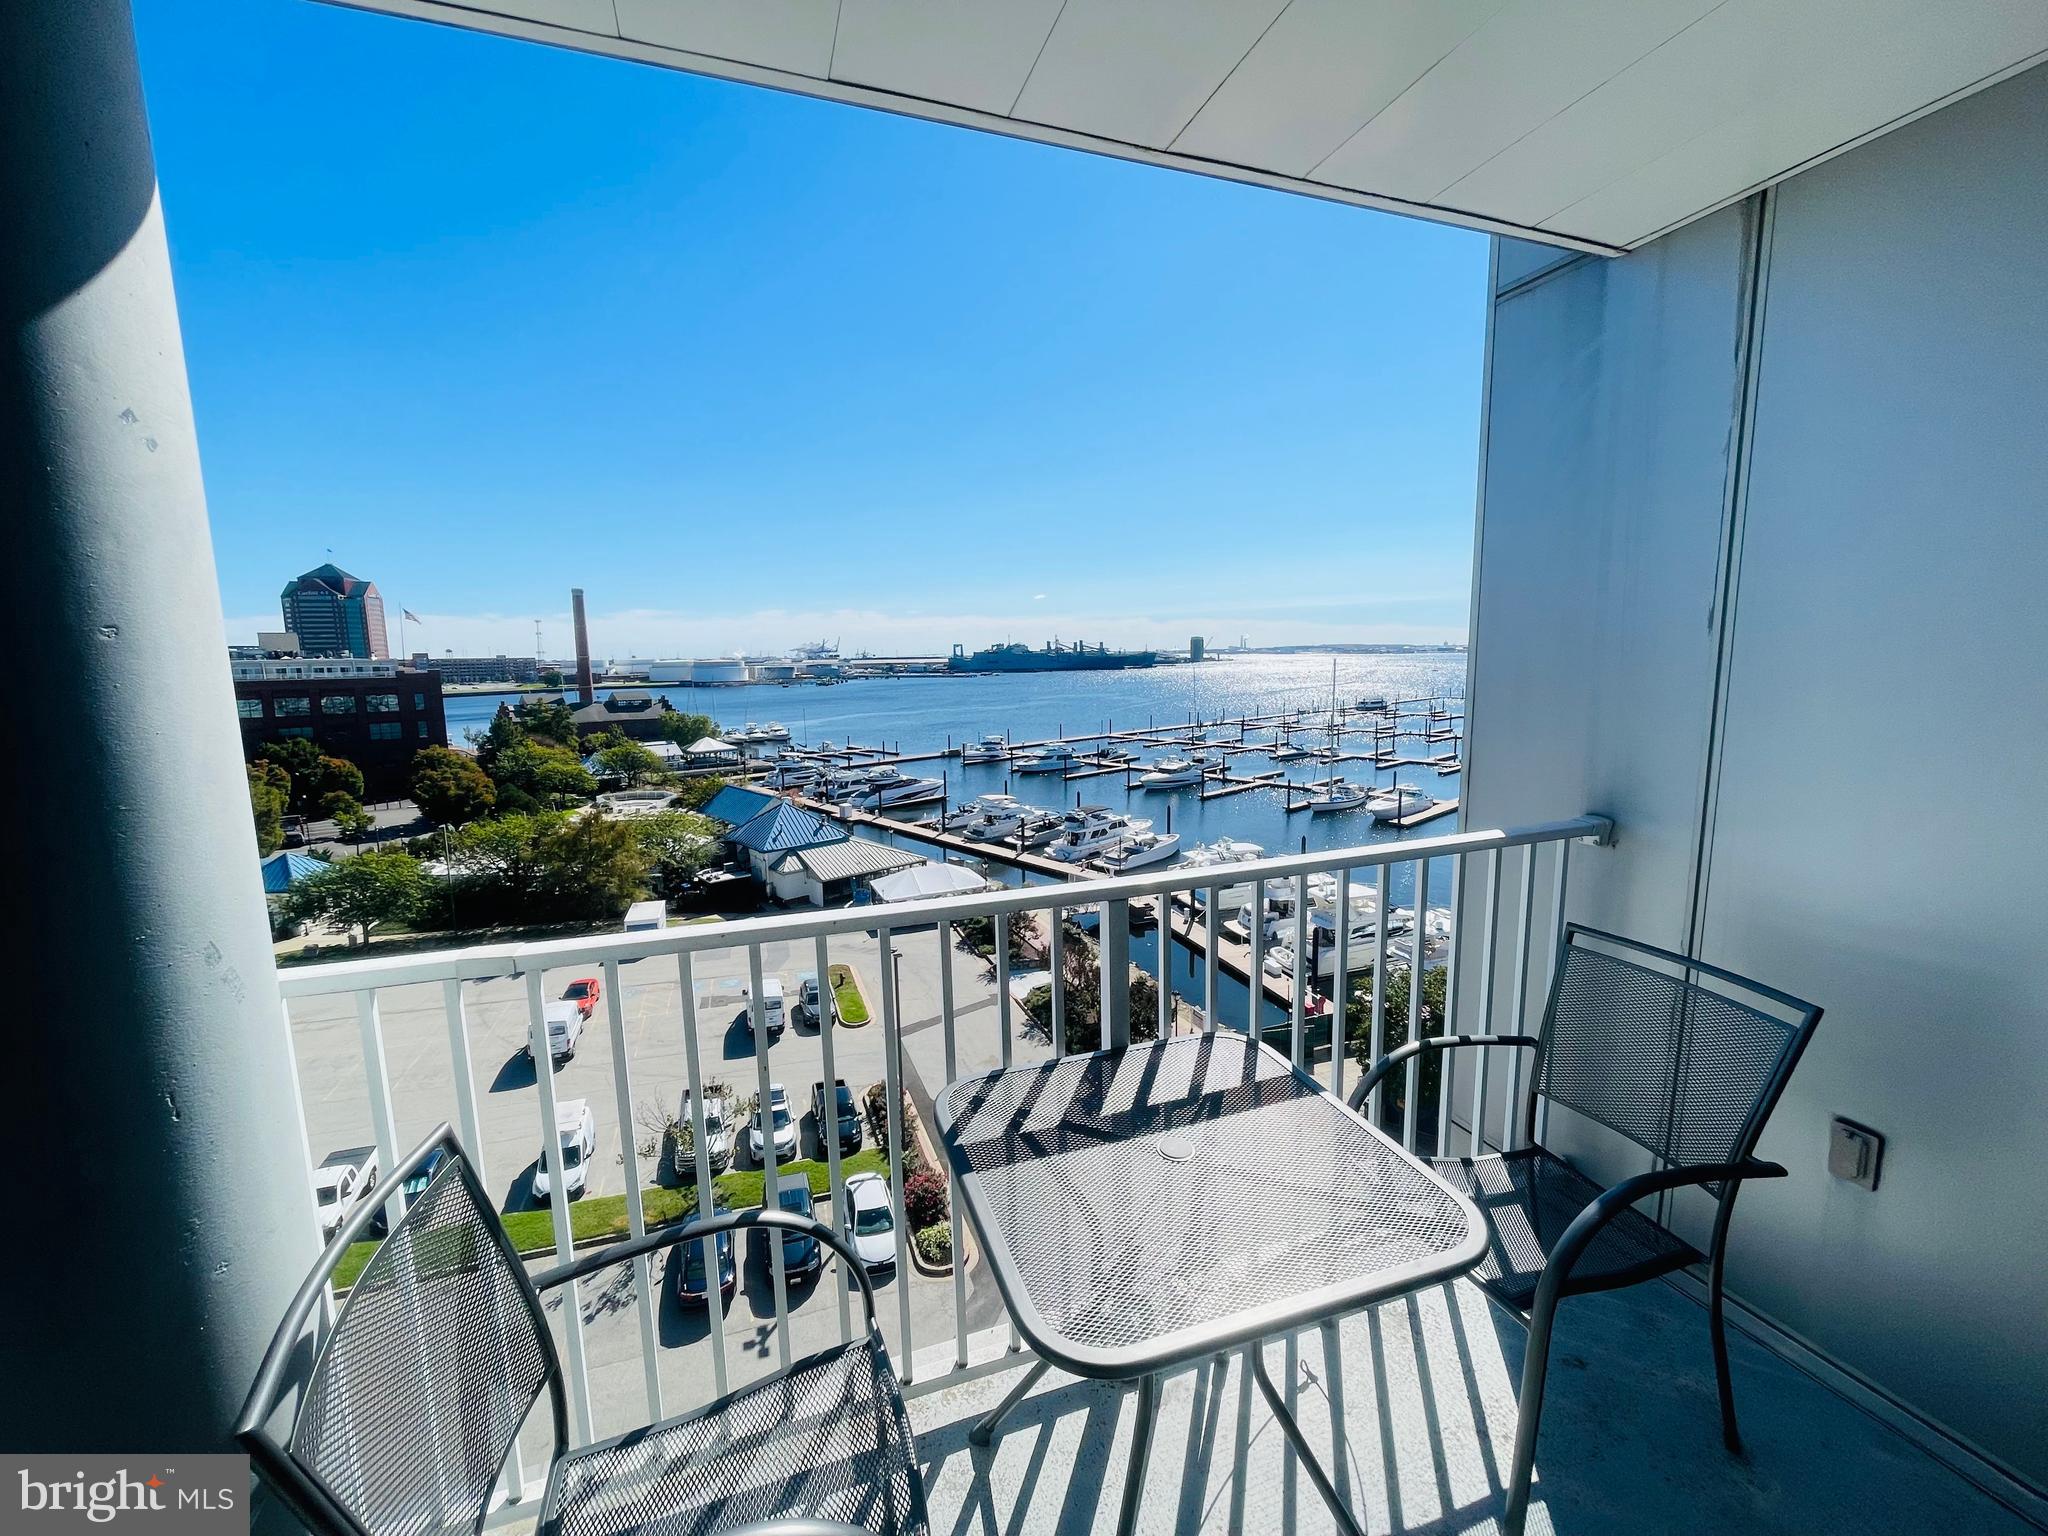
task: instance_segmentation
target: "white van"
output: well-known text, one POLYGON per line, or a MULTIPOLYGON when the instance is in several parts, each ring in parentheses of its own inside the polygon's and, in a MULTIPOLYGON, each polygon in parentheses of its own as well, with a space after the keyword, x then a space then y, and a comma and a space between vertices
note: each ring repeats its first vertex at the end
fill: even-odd
POLYGON ((663 929, 668 921, 665 900, 654 899, 633 903, 625 915, 623 926, 625 932, 654 931, 663 929))
MULTIPOLYGON (((545 1005, 544 1014, 551 1060, 556 1066, 573 1059, 584 1025, 584 1019, 578 1004, 574 1001, 556 1000, 545 1005)), ((522 1049, 529 1060, 532 1056, 531 1038, 522 1049)))
MULTIPOLYGON (((770 976, 765 978, 762 985, 761 1014, 769 1042, 778 1039, 784 1030, 786 1021, 785 1003, 782 983, 780 977, 770 976)), ((750 1028, 754 1016, 749 1009, 750 1028)))
MULTIPOLYGON (((594 1118, 585 1099, 571 1099, 557 1102, 557 1125, 562 1187, 567 1198, 574 1200, 585 1193, 587 1165, 596 1152, 594 1118)), ((544 1147, 535 1169, 531 1186, 534 1200, 542 1205, 550 1202, 553 1184, 551 1149, 544 1147)))

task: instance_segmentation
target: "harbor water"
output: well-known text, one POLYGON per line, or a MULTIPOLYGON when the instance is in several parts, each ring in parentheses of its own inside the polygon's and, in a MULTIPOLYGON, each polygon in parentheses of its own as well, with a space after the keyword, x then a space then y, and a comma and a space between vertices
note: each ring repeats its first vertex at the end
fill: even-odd
MULTIPOLYGON (((1466 657, 1454 651, 1392 654, 1225 655, 1202 663, 1127 671, 875 678, 829 686, 650 687, 677 709, 709 715, 727 729, 778 721, 790 729, 792 744, 879 747, 909 755, 941 751, 995 732, 1019 743, 1112 730, 1156 729, 1299 710, 1313 721, 1292 734, 1298 746, 1327 746, 1326 720, 1333 694, 1345 706, 1365 697, 1442 701, 1446 710, 1462 714, 1466 657)), ((1100 804, 1178 833, 1185 849, 1226 836, 1259 844, 1269 855, 1420 839, 1457 830, 1459 817, 1447 817, 1406 833, 1374 822, 1363 809, 1319 814, 1288 809, 1284 787, 1257 788, 1202 803, 1194 787, 1172 790, 1128 789, 1121 773, 1064 781, 1060 774, 1017 774, 1006 764, 965 764, 954 759, 905 764, 904 773, 946 779, 950 806, 984 793, 1006 792, 1049 810, 1100 804)), ((1331 765, 1310 758, 1275 765, 1263 752, 1232 753, 1229 773, 1247 777, 1280 769, 1297 784, 1334 774, 1382 786, 1408 784, 1439 800, 1458 797, 1462 778, 1422 766, 1380 771, 1361 761, 1331 765)), ((523 696, 512 692, 450 695, 445 706, 451 740, 482 732, 500 704, 523 696)), ((1419 715, 1403 722, 1415 735, 1396 742, 1397 755, 1428 757, 1451 751, 1452 742, 1425 743, 1419 715)), ((1185 956, 1174 966, 1174 992, 1199 1005, 1202 974, 1185 956)), ((1429 904, 1448 904, 1450 861, 1435 860, 1430 868, 1429 904)), ((1414 880, 1409 865, 1392 870, 1390 902, 1412 905, 1414 880)), ((1242 1019, 1246 988, 1224 979, 1223 1016, 1242 1019)), ((1151 970, 1154 938, 1136 935, 1133 960, 1151 970)), ((1367 750, 1369 738, 1351 733, 1339 744, 1344 751, 1367 750)), ((1026 877, 999 865, 989 874, 1013 885, 1026 877)), ((1274 741, 1271 727, 1248 730, 1247 743, 1274 741)), ((931 817, 936 805, 896 813, 907 820, 931 817)), ((1164 750, 1130 744, 1147 761, 1164 750)))

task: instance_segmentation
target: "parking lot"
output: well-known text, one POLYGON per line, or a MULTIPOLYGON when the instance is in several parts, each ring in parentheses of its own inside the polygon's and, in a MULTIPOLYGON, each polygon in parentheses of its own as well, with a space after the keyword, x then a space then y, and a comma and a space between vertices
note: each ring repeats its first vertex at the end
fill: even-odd
MULTIPOLYGON (((689 1078, 678 964, 673 958, 630 962, 618 968, 630 1107, 622 1127, 608 999, 598 1004, 570 1060, 555 1071, 557 1097, 587 1100, 598 1129, 585 1198, 621 1193, 625 1186, 624 1135, 642 1149, 658 1149, 656 1126, 677 1112, 689 1078)), ((525 1056, 529 1011, 522 977, 464 984, 463 995, 481 1133, 484 1184, 502 1211, 532 1210, 531 1181, 543 1135, 534 1066, 525 1056)), ((361 1032, 353 995, 296 1000, 289 1009, 313 1160, 338 1148, 375 1142, 361 1032)), ((441 985, 388 988, 376 994, 399 1150, 409 1148, 443 1120, 459 1124, 453 1053, 441 985)), ((600 1434, 626 1429, 645 1416, 641 1331, 629 1269, 586 1284, 583 1299, 594 1414, 600 1434)), ((723 1081, 742 1100, 758 1090, 760 1066, 741 991, 748 970, 745 950, 718 950, 693 956, 699 1061, 705 1081, 723 1081)), ((926 931, 896 937, 906 1085, 928 1116, 932 1090, 947 1081, 938 937, 926 931)), ((706 1312, 679 1304, 659 1258, 658 1352, 668 1411, 710 1399, 715 1386, 706 1312)), ((740 1287, 722 1323, 730 1378, 734 1383, 776 1368, 773 1289, 759 1236, 742 1246, 740 1287)), ((865 1027, 832 1030, 835 1070, 859 1094, 883 1076, 879 942, 864 935, 831 941, 830 961, 854 967, 876 1018, 865 1027)), ((983 961, 956 949, 953 962, 958 1074, 993 1068, 1002 1060, 994 988, 983 961)), ((902 1354, 897 1286, 908 1285, 914 1342, 921 1348, 951 1338, 955 1322, 951 1277, 927 1278, 914 1270, 906 1277, 878 1276, 878 1309, 893 1351, 902 1354)), ((810 1111, 812 1085, 822 1077, 823 1041, 815 1026, 791 1024, 769 1049, 769 1076, 785 1086, 800 1120, 799 1155, 825 1158, 810 1111)), ((791 1286, 789 1329, 796 1354, 838 1340, 837 1271, 829 1271, 816 1287, 791 1286)), ((763 946, 763 974, 779 976, 793 1004, 801 975, 814 970, 815 947, 806 941, 763 946)), ((1000 1300, 978 1270, 969 1268, 968 1327, 972 1331, 1001 1322, 1000 1300)), ((553 1000, 594 966, 547 972, 542 996, 553 1000)), ((1043 1056, 1048 1046, 1018 1028, 1017 1059, 1043 1056)), ((643 1182, 674 1182, 674 1174, 641 1156, 643 1182)), ((742 1147, 736 1166, 753 1166, 742 1147)))

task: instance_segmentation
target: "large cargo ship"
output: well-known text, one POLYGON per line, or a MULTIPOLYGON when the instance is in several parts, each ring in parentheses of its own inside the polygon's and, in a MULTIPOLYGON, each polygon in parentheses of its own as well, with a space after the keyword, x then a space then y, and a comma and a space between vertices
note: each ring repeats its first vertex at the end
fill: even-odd
POLYGON ((949 671, 965 673, 1000 673, 1108 670, 1152 667, 1157 660, 1155 651, 1111 650, 1100 644, 1093 647, 1078 642, 1068 646, 1052 640, 1036 650, 1020 643, 994 646, 969 654, 957 643, 948 662, 949 671))

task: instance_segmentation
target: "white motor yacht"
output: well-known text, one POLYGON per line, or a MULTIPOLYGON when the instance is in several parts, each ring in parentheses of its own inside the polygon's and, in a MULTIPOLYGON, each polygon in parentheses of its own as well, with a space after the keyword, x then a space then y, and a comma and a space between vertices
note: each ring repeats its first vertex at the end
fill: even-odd
POLYGON ((1285 762, 1297 760, 1307 757, 1309 753, 1289 740, 1281 740, 1268 754, 1273 762, 1285 762))
POLYGON ((942 831, 963 832, 976 823, 1005 812, 1016 812, 1027 808, 1014 797, 1006 794, 994 793, 973 798, 963 803, 956 809, 942 817, 939 824, 942 831))
POLYGON ((1011 765, 1014 772, 1021 774, 1050 773, 1054 772, 1065 773, 1075 766, 1076 760, 1071 750, 1064 747, 1047 747, 1021 754, 1012 758, 1011 765))
POLYGON ((1000 734, 992 733, 983 736, 976 742, 963 745, 961 755, 963 763, 999 763, 1008 760, 1010 750, 1008 740, 1000 734))
POLYGON ((1016 831, 1010 835, 1024 848, 1028 849, 1046 846, 1061 837, 1065 830, 1065 818, 1054 812, 1031 812, 1025 816, 1016 831))
POLYGON ((1094 860, 1099 866, 1111 874, 1117 874, 1168 862, 1177 855, 1180 845, 1179 833, 1144 831, 1122 838, 1094 860))
MULTIPOLYGON (((1012 809, 990 811, 957 831, 961 837, 980 842, 1003 842, 1017 836, 1036 813, 1030 807, 1021 805, 1012 809)), ((1058 826, 1058 818, 1051 818, 1055 833, 1058 826)))
POLYGON ((1434 798, 1412 785, 1396 784, 1373 792, 1365 807, 1376 821, 1389 822, 1404 818, 1428 809, 1437 803, 1434 798))
POLYGON ((877 783, 871 781, 868 792, 856 795, 852 803, 857 809, 873 811, 944 801, 946 790, 945 782, 938 778, 915 778, 894 774, 890 779, 877 783))
POLYGON ((1179 788, 1199 784, 1204 776, 1205 766, 1191 758, 1171 753, 1159 759, 1151 765, 1148 771, 1138 776, 1136 783, 1140 788, 1151 789, 1179 788))
POLYGON ((1103 806, 1078 807, 1065 814, 1062 833, 1051 846, 1051 856, 1063 862, 1082 862, 1106 850, 1121 840, 1149 830, 1152 824, 1147 820, 1136 819, 1114 812, 1103 806))

